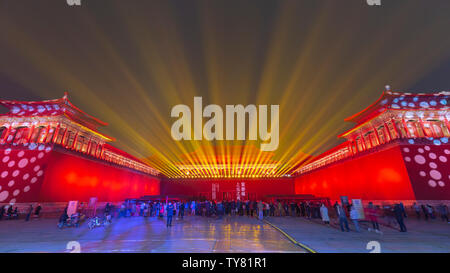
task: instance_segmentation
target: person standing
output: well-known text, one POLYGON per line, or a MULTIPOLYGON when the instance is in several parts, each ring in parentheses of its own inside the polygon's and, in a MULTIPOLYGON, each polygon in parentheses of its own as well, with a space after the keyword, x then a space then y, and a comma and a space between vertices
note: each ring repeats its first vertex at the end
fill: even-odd
POLYGON ((34 217, 38 218, 40 216, 40 212, 42 208, 40 204, 38 204, 36 208, 34 213, 34 217))
POLYGON ((26 216, 25 221, 29 221, 32 213, 33 211, 33 205, 30 205, 29 210, 26 216))
POLYGON ((407 232, 407 229, 404 223, 404 219, 403 218, 404 214, 402 210, 400 205, 398 204, 397 203, 394 207, 394 214, 397 221, 400 227, 400 232, 407 232))
POLYGON ((439 210, 441 218, 444 221, 449 222, 448 215, 448 207, 444 204, 443 203, 439 206, 439 210))
POLYGON ((420 220, 421 216, 420 218, 420 208, 415 201, 412 207, 415 212, 418 220, 420 220))
POLYGON ((338 204, 337 203, 336 210, 338 215, 340 227, 342 232, 346 231, 349 232, 349 228, 346 214, 344 209, 338 204), (344 231, 344 227, 345 225, 345 229, 344 231))
POLYGON ((309 220, 311 217, 311 207, 309 201, 306 203, 306 216, 309 220))
POLYGON ((277 208, 277 212, 278 210, 277 216, 282 216, 282 206, 280 201, 278 201, 277 208))
POLYGON ((183 219, 184 217, 185 204, 183 203, 181 203, 180 206, 180 219, 183 219))
POLYGON ((428 218, 428 211, 426 207, 424 207, 426 206, 422 204, 421 206, 424 216, 424 217, 427 222, 428 218))
POLYGON ((322 220, 325 223, 323 224, 329 225, 330 223, 330 221, 328 213, 328 208, 322 203, 321 207, 320 208, 320 212, 322 220))
POLYGON ((264 206, 261 200, 258 203, 257 207, 258 209, 258 216, 259 220, 263 220, 263 212, 264 206))
POLYGON ((403 203, 401 201, 399 204, 404 217, 405 218, 407 218, 407 216, 405 208, 403 203))
POLYGON ((2 206, 0 209, 0 220, 2 220, 5 212, 5 206, 2 206))
POLYGON ((166 209, 167 219, 167 227, 172 226, 172 220, 174 212, 174 204, 173 206, 172 202, 169 202, 166 209))
POLYGON ((350 217, 355 227, 355 230, 358 232, 360 232, 359 223, 359 214, 355 207, 352 205, 350 209, 350 217))
POLYGON ((368 217, 372 224, 374 230, 377 232, 379 231, 378 214, 377 209, 373 204, 372 202, 369 202, 368 209, 368 217))

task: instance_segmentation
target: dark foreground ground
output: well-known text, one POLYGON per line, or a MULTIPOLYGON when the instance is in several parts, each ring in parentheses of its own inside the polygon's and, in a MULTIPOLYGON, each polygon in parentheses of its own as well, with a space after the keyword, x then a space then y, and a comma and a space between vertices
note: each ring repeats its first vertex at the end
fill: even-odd
MULTIPOLYGON (((270 225, 252 218, 244 217, 225 218, 220 220, 195 216, 189 216, 182 220, 174 220, 174 225, 170 228, 166 228, 165 221, 154 217, 150 218, 136 217, 113 219, 113 224, 108 227, 98 227, 92 230, 88 229, 86 223, 77 228, 66 228, 60 231, 56 226, 57 219, 43 219, 26 222, 20 220, 0 221, 0 252, 69 252, 68 247, 69 242, 75 241, 79 244, 81 252, 306 252, 302 248, 296 245, 279 231, 270 225)), ((435 220, 431 223, 420 222, 414 219, 408 219, 406 223, 409 229, 407 233, 401 233, 392 228, 382 226, 383 235, 371 232, 366 229, 359 233, 353 232, 343 233, 334 225, 330 227, 322 225, 319 220, 308 220, 303 218, 283 217, 272 217, 265 219, 285 232, 293 239, 308 246, 318 252, 357 252, 368 253, 373 249, 370 245, 379 245, 381 252, 450 252, 450 225, 446 223, 435 220)))
POLYGON ((370 223, 360 223, 361 232, 357 233, 349 220, 350 232, 342 232, 336 220, 332 219, 332 226, 326 226, 322 224, 320 220, 309 220, 304 218, 290 217, 269 217, 268 221, 280 228, 294 239, 312 248, 317 252, 336 253, 366 253, 374 251, 374 245, 379 246, 379 251, 383 253, 450 253, 450 224, 439 219, 435 219, 428 222, 418 220, 410 217, 404 220, 409 232, 404 233, 399 231, 396 227, 391 227, 383 225, 379 226, 382 233, 377 233, 367 230, 372 227, 370 223))

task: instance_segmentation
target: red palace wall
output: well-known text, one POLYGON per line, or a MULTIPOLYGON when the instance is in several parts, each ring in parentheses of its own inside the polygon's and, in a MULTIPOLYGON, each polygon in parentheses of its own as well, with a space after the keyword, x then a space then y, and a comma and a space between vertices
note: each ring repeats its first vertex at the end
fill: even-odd
POLYGON ((302 175, 295 179, 295 194, 312 194, 319 196, 328 197, 333 200, 339 200, 341 196, 347 196, 351 199, 356 198, 366 200, 450 200, 450 187, 449 164, 450 156, 449 145, 398 145, 393 147, 363 155, 302 175))
POLYGON ((212 193, 212 183, 219 184, 219 190, 217 194, 219 200, 222 200, 222 192, 233 192, 233 197, 235 196, 237 183, 245 182, 245 192, 251 194, 256 194, 256 198, 262 198, 267 195, 275 195, 294 194, 294 180, 289 178, 275 178, 271 179, 181 179, 183 180, 167 179, 161 181, 161 194, 166 195, 182 195, 191 196, 198 195, 201 193, 212 193))
POLYGON ((87 158, 83 156, 56 150, 52 146, 30 144, 27 149, 16 149, 12 148, 0 149, 1 166, 0 171, 0 203, 6 203, 13 202, 17 203, 30 202, 63 202, 71 200, 88 201, 90 197, 97 197, 99 201, 120 201, 126 198, 133 198, 142 196, 159 194, 159 179, 137 172, 87 158))

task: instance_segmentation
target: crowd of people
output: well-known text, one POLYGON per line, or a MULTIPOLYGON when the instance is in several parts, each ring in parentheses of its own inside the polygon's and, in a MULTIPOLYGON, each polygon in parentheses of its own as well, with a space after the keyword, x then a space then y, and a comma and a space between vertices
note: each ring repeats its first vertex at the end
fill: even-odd
MULTIPOLYGON (((13 205, 5 205, 0 207, 0 220, 8 220, 19 219, 20 212, 19 211, 17 205, 14 209, 13 205)), ((37 204, 35 209, 31 204, 28 208, 26 212, 25 221, 29 221, 32 215, 34 215, 34 217, 39 217, 42 208, 40 204, 37 204)))
MULTIPOLYGON (((353 225, 355 232, 361 232, 361 221, 367 222, 371 227, 368 229, 380 233, 380 220, 385 225, 394 227, 398 227, 401 232, 408 232, 403 218, 408 217, 405 207, 402 202, 395 204, 375 205, 371 202, 361 211, 351 204, 346 204, 342 205, 337 202, 333 206, 328 206, 325 202, 315 201, 279 200, 269 202, 244 200, 224 201, 213 201, 209 200, 201 201, 181 201, 172 200, 168 201, 124 202, 115 210, 113 206, 107 205, 107 210, 112 212, 116 211, 114 216, 121 217, 138 216, 167 218, 166 226, 171 227, 173 216, 181 220, 186 215, 192 216, 213 217, 220 219, 225 216, 236 216, 257 217, 262 220, 265 217, 279 217, 283 216, 298 217, 303 217, 307 219, 317 219, 322 221, 326 225, 330 225, 330 218, 336 219, 342 232, 346 232, 350 231, 349 222, 353 225)), ((418 219, 424 218, 426 220, 436 218, 436 211, 441 216, 442 220, 448 222, 448 209, 446 205, 442 204, 435 207, 428 205, 418 205, 415 202, 410 211, 415 211, 418 219)))

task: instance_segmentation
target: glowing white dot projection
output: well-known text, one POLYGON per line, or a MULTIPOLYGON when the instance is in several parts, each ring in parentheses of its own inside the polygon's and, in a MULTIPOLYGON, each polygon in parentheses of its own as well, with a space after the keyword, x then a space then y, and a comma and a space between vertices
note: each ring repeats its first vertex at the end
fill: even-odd
POLYGON ((19 169, 20 168, 23 168, 27 166, 28 164, 28 159, 24 158, 20 160, 18 164, 19 169))
POLYGON ((436 180, 440 180, 442 177, 441 173, 439 171, 435 170, 431 170, 430 172, 430 176, 434 179, 436 180))
POLYGON ((421 155, 416 155, 414 158, 415 162, 422 165, 425 164, 426 160, 424 159, 426 158, 421 155))
POLYGON ((436 181, 432 180, 429 180, 428 183, 429 186, 432 187, 436 187, 437 184, 436 181))
POLYGON ((4 191, 0 193, 0 201, 4 201, 9 195, 9 192, 8 191, 4 191))

